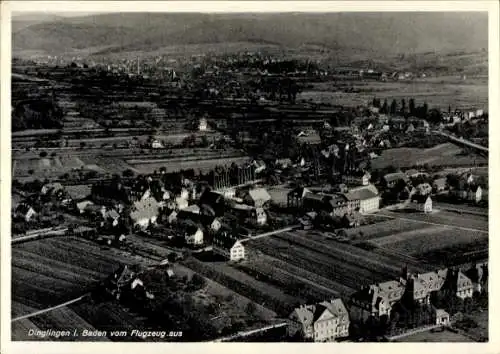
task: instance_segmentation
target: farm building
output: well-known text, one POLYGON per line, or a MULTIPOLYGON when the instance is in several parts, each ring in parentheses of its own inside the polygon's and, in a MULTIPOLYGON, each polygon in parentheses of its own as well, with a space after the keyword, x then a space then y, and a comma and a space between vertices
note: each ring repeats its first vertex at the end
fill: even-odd
POLYGON ((48 183, 44 185, 43 186, 41 189, 41 194, 43 195, 54 194, 60 191, 62 191, 65 189, 64 188, 61 183, 55 182, 57 183, 48 183))
POLYGON ((383 177, 382 182, 386 187, 391 188, 395 186, 400 181, 404 182, 405 184, 408 182, 408 178, 406 174, 399 172, 395 172, 397 173, 391 173, 387 174, 383 177))
POLYGON ((32 206, 26 203, 22 203, 20 204, 19 204, 15 211, 15 215, 17 218, 21 218, 25 221, 27 222, 31 221, 33 217, 37 215, 36 211, 34 210, 32 206))
POLYGON ((436 326, 437 325, 441 325, 445 326, 449 324, 450 320, 450 316, 449 313, 442 309, 435 309, 434 313, 433 314, 436 326))
POLYGON ((379 209, 380 205, 380 198, 379 193, 377 189, 374 185, 368 184, 370 185, 354 188, 349 190, 345 195, 347 199, 354 202, 357 201, 358 207, 360 213, 367 213, 375 211, 379 209))
POLYGON ((186 226, 185 236, 185 240, 188 245, 202 245, 204 242, 204 234, 202 225, 193 223, 187 227, 186 226))
POLYGON ((132 210, 130 214, 131 220, 132 218, 133 225, 141 228, 145 228, 150 224, 155 224, 159 213, 159 203, 152 197, 150 197, 145 199, 134 202, 132 210))
POLYGON ((303 199, 307 193, 313 193, 308 188, 302 187, 297 187, 289 192, 287 195, 287 201, 288 207, 302 207, 303 203, 303 199))
POLYGON ((271 199, 271 197, 265 188, 255 188, 249 190, 245 192, 242 198, 245 204, 253 206, 257 208, 261 208, 267 206, 271 199))
POLYGON ((479 186, 464 186, 462 190, 462 188, 456 189, 454 189, 450 191, 450 195, 457 197, 459 199, 467 200, 472 201, 477 203, 478 202, 482 200, 482 188, 479 186))
POLYGON ((291 321, 289 328, 289 334, 293 336, 299 332, 304 338, 314 340, 314 342, 326 342, 333 341, 338 338, 348 337, 349 333, 349 327, 350 323, 348 311, 341 299, 335 299, 328 301, 324 301, 320 303, 312 305, 303 305, 295 309, 289 317, 291 321))
POLYGON ((356 185, 365 186, 369 184, 370 183, 371 175, 369 172, 365 172, 359 174, 346 176, 345 179, 345 183, 352 185, 356 185))
POLYGON ((419 211, 423 211, 425 213, 431 213, 432 211, 432 200, 430 196, 416 194, 411 197, 411 202, 412 207, 419 211))
POLYGON ((86 198, 90 197, 91 193, 91 186, 81 184, 83 185, 71 185, 65 186, 65 191, 67 195, 72 201, 77 202, 78 202, 86 198))
POLYGON ((213 252, 222 256, 232 261, 236 261, 245 258, 246 254, 244 244, 235 237, 231 236, 228 232, 225 231, 218 234, 214 237, 213 244, 213 252))

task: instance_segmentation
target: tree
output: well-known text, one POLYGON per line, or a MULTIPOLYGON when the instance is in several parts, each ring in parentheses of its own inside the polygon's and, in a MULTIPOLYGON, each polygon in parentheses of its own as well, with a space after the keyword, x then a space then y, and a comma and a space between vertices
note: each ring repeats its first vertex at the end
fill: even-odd
POLYGON ((47 152, 45 151, 41 151, 43 152, 40 152, 39 156, 42 158, 48 157, 47 156, 47 152))
POLYGON ((380 112, 384 114, 387 114, 389 111, 387 99, 385 99, 381 109, 380 112))
POLYGON ((422 108, 422 112, 423 116, 422 118, 426 118, 427 117, 428 109, 428 104, 426 103, 424 103, 422 108))
POLYGON ((410 115, 414 115, 415 113, 415 101, 412 97, 409 101, 409 111, 410 115))
POLYGON ((397 111, 397 103, 395 99, 391 102, 390 110, 390 114, 392 115, 395 115, 397 111))
POLYGON ((255 304, 253 302, 249 302, 246 306, 245 309, 245 313, 249 316, 251 317, 255 315, 257 309, 255 304))
POLYGON ((122 177, 126 177, 129 178, 134 176, 134 172, 130 169, 125 169, 127 170, 123 171, 122 175, 124 176, 122 177))
POLYGON ((401 102, 401 112, 404 113, 405 113, 406 106, 406 102, 405 99, 402 99, 401 102))
POLYGON ((206 285, 206 279, 201 276, 195 273, 192 277, 189 283, 189 285, 194 291, 199 290, 205 287, 206 285))
POLYGON ((82 148, 82 149, 86 147, 86 143, 82 141, 81 143, 80 141, 80 148, 82 148))

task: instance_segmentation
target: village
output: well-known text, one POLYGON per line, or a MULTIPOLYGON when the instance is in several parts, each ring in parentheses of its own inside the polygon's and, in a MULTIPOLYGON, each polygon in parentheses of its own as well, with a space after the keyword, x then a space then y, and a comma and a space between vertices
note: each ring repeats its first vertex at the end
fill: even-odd
POLYGON ((13 322, 40 325, 51 320, 30 315, 26 308, 45 308, 79 295, 72 311, 99 331, 104 325, 85 300, 107 312, 147 319, 129 321, 138 327, 162 329, 166 323, 184 328, 182 338, 174 336, 163 340, 242 340, 250 335, 268 339, 277 332, 280 340, 313 341, 391 341, 420 332, 443 333, 479 342, 488 338, 481 329, 488 298, 488 113, 481 107, 430 106, 413 98, 372 97, 361 105, 336 105, 302 98, 309 85, 327 85, 354 96, 360 94, 353 85, 400 85, 432 77, 432 72, 387 72, 371 68, 326 68, 310 60, 289 60, 274 55, 249 52, 231 56, 202 56, 185 60, 162 58, 100 63, 87 60, 14 62, 13 74, 13 124, 12 243, 15 253, 14 295, 21 304, 13 322), (42 285, 31 284, 24 275, 43 271, 42 285), (36 295, 28 299, 21 293, 31 288, 36 295), (52 276, 58 285, 52 291, 47 284, 52 276), (87 87, 84 94, 75 88, 87 87))

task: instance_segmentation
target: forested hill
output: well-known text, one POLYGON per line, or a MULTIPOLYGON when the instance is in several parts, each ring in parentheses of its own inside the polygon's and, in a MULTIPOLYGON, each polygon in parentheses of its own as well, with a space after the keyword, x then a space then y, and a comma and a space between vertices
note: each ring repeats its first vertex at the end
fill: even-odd
POLYGON ((138 50, 147 52, 175 45, 247 42, 291 48, 309 44, 322 47, 328 50, 361 51, 373 52, 378 55, 411 54, 417 52, 479 51, 487 47, 487 13, 428 13, 324 13, 320 14, 302 13, 256 14, 210 14, 136 13, 106 14, 77 17, 46 16, 38 22, 32 15, 29 19, 19 16, 13 18, 13 51, 33 50, 56 55, 61 53, 87 49, 88 53, 124 52, 138 50))

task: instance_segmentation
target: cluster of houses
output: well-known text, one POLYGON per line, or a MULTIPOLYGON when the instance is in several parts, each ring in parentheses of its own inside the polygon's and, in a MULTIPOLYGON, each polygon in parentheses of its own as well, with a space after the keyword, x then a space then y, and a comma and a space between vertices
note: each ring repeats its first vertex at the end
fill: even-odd
POLYGON ((484 117, 484 112, 481 108, 476 110, 472 110, 466 111, 456 110, 453 112, 443 112, 443 122, 447 125, 453 125, 457 123, 468 121, 472 122, 476 119, 480 119, 484 117))
POLYGON ((447 326, 450 322, 450 315, 446 310, 433 307, 433 294, 440 292, 448 297, 455 296, 463 300, 473 297, 474 293, 488 292, 488 273, 487 264, 474 264, 466 271, 447 269, 442 269, 421 274, 410 274, 405 267, 399 279, 365 286, 351 296, 346 305, 343 300, 339 298, 310 305, 302 305, 294 309, 290 315, 289 334, 293 336, 298 334, 303 338, 319 342, 333 341, 348 337, 351 321, 358 323, 365 323, 371 317, 379 321, 384 317, 389 320, 396 304, 403 301, 431 306, 433 310, 432 324, 447 326))
MULTIPOLYGON (((265 188, 252 186, 233 188, 227 188, 223 191, 212 190, 206 185, 183 179, 178 187, 165 186, 161 178, 137 177, 132 183, 125 183, 120 180, 106 181, 92 185, 64 186, 59 183, 47 183, 41 189, 40 194, 57 200, 60 206, 68 211, 87 218, 91 224, 102 232, 125 234, 129 228, 136 230, 146 230, 151 226, 162 224, 169 225, 177 236, 184 239, 185 244, 192 246, 213 245, 214 252, 234 261, 245 258, 245 250, 238 240, 248 235, 248 229, 241 227, 243 224, 254 228, 268 224, 268 209, 271 197, 265 188)), ((15 212, 28 222, 37 212, 27 203, 20 203, 15 212)))

